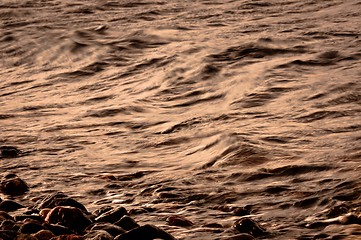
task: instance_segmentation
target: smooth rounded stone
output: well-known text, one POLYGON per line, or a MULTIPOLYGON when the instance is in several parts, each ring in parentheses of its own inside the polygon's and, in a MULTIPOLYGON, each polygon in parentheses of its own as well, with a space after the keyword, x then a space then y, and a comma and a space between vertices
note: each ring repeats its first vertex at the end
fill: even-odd
POLYGON ((98 209, 91 213, 96 216, 100 216, 102 214, 107 212, 114 209, 112 208, 114 207, 108 206, 102 206, 102 207, 98 209))
POLYGON ((39 232, 37 231, 45 230, 45 228, 42 224, 38 222, 33 221, 31 222, 27 222, 22 225, 19 229, 18 232, 25 234, 31 234, 39 232))
POLYGON ((1 146, 0 149, 0 157, 5 158, 15 158, 19 156, 21 152, 18 148, 11 146, 1 146))
POLYGON ((38 240, 37 238, 31 235, 27 234, 19 234, 21 235, 17 235, 16 240, 38 240))
POLYGON ((241 233, 246 233, 251 235, 255 237, 258 237, 266 234, 266 230, 261 227, 253 220, 249 218, 241 218, 234 223, 233 227, 238 231, 241 233))
POLYGON ((169 225, 174 226, 188 227, 193 225, 193 223, 189 220, 184 217, 180 216, 169 216, 166 220, 169 225))
POLYGON ((9 219, 2 221, 0 225, 0 229, 3 230, 7 230, 18 231, 19 227, 16 223, 15 221, 11 220, 7 220, 9 219))
POLYGON ((0 210, 3 211, 10 212, 15 211, 19 209, 24 208, 24 206, 14 201, 10 200, 5 200, 1 202, 0 203, 0 210))
POLYGON ((46 217, 51 210, 50 208, 46 208, 42 209, 39 213, 39 215, 44 221, 46 217))
POLYGON ((44 221, 43 220, 39 215, 33 215, 25 214, 22 214, 14 216, 15 221, 33 220, 40 222, 44 221))
POLYGON ((85 235, 84 236, 85 239, 88 240, 113 240, 114 238, 113 236, 106 231, 102 230, 98 230, 96 231, 91 231, 85 235))
POLYGON ((56 236, 50 239, 51 240, 85 240, 84 237, 78 235, 72 234, 68 234, 70 235, 64 235, 56 236))
POLYGON ((14 218, 6 212, 4 211, 0 211, 0 221, 6 220, 6 219, 10 220, 14 220, 14 218))
POLYGON ((131 216, 126 215, 124 216, 114 224, 122 228, 127 231, 131 230, 140 226, 139 224, 135 222, 135 220, 130 217, 131 216))
POLYGON ((54 237, 56 236, 49 230, 41 230, 37 232, 33 234, 31 234, 39 240, 49 240, 54 237))
POLYGON ((77 208, 82 210, 86 213, 88 213, 88 212, 85 206, 79 202, 69 197, 63 193, 59 192, 56 193, 48 195, 42 199, 37 202, 37 209, 40 210, 47 208, 51 209, 58 206, 68 206, 77 208))
POLYGON ((83 232, 83 230, 91 224, 91 222, 84 214, 80 209, 74 207, 64 206, 59 206, 54 208, 46 215, 45 222, 52 224, 59 224, 64 226, 74 231, 79 233, 83 232))
POLYGON ((91 231, 103 230, 107 232, 113 236, 114 237, 121 234, 125 233, 126 231, 122 228, 114 224, 109 223, 105 223, 101 222, 103 223, 97 223, 92 226, 90 230, 91 231))
POLYGON ((171 235, 163 230, 160 229, 155 226, 151 225, 144 225, 129 231, 124 234, 118 236, 113 239, 116 240, 139 240, 137 239, 146 240, 160 239, 167 240, 175 240, 175 238, 171 235))
POLYGON ((223 228, 223 225, 218 223, 210 223, 202 225, 202 227, 209 228, 223 228))
POLYGON ((44 224, 45 227, 50 230, 53 234, 57 236, 60 235, 64 235, 73 234, 74 232, 68 228, 64 226, 57 224, 44 224))
POLYGON ((5 240, 12 240, 16 239, 17 232, 16 231, 8 230, 0 230, 0 239, 5 240))
POLYGON ((21 179, 16 175, 14 174, 6 174, 8 175, 4 176, 0 183, 0 191, 4 194, 8 195, 13 196, 21 195, 27 192, 29 189, 28 185, 21 179))
POLYGON ((103 213, 99 216, 95 218, 95 221, 98 222, 104 222, 115 223, 121 219, 124 215, 128 215, 127 210, 123 207, 118 207, 116 208, 103 213))

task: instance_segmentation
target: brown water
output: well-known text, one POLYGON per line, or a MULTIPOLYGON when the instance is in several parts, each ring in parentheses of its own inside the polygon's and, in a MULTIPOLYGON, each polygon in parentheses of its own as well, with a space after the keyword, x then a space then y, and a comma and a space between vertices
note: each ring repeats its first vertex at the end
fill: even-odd
POLYGON ((0 0, 0 145, 15 145, 28 154, 16 159, 0 159, 1 172, 15 172, 29 183, 31 190, 21 201, 58 190, 75 197, 93 211, 103 205, 122 205, 129 209, 148 209, 148 212, 133 216, 140 223, 153 223, 165 229, 180 239, 215 239, 233 235, 230 226, 238 217, 229 212, 220 210, 219 206, 250 206, 255 219, 271 233, 265 239, 295 239, 302 236, 307 239, 321 232, 331 235, 350 235, 344 239, 358 239, 353 225, 337 225, 321 229, 306 228, 305 224, 310 217, 323 217, 322 212, 343 202, 352 208, 361 206, 361 60, 361 2, 356 0, 305 1, 291 0, 258 1, 244 0, 215 1, 97 0, 91 1, 57 0, 0 0), (173 214, 179 214, 191 220, 195 226, 187 228, 166 226, 165 218, 173 214), (215 221, 225 227, 219 230, 201 226, 215 221))

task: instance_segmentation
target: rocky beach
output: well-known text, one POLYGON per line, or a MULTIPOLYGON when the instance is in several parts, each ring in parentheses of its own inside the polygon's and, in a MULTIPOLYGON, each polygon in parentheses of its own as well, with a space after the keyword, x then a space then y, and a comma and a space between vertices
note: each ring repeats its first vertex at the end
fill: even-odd
POLYGON ((288 240, 334 239, 361 240, 361 2, 356 0, 303 1, 289 0, 198 0, 192 1, 134 0, 26 0, 0 0, 0 240, 49 240, 72 239, 109 240, 157 239, 234 240, 267 239, 288 240))

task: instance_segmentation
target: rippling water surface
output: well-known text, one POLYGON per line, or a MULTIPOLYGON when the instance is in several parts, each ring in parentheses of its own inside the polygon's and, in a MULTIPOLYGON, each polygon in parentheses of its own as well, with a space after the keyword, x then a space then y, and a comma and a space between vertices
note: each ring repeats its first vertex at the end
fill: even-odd
POLYGON ((14 172, 31 184, 31 190, 22 201, 54 191, 62 191, 76 198, 93 210, 105 205, 122 205, 129 209, 148 209, 146 213, 133 216, 138 222, 157 224, 180 239, 215 239, 234 235, 230 227, 238 217, 224 209, 231 206, 249 207, 256 220, 271 233, 264 239, 293 239, 303 236, 307 239, 323 231, 330 235, 349 235, 350 239, 356 239, 355 226, 339 225, 324 229, 305 228, 306 220, 334 206, 345 203, 350 209, 361 206, 361 143, 361 2, 356 0, 304 1, 289 0, 259 1, 244 0, 212 1, 205 0, 163 1, 98 0, 90 1, 52 0, 1 0, 0 8, 0 144, 16 146, 27 154, 17 159, 0 159, 1 172, 14 172), (169 214, 180 214, 193 222, 194 226, 187 228, 167 226, 165 219, 169 214), (214 222, 222 224, 224 228, 216 229, 203 226, 214 222))

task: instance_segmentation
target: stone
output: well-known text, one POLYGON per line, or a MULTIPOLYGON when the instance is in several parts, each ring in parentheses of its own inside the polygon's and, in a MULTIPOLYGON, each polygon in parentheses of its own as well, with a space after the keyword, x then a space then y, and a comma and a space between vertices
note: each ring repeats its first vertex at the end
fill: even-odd
POLYGON ((91 224, 91 222, 84 214, 80 209, 74 207, 64 206, 58 206, 54 208, 46 215, 45 221, 46 223, 55 224, 59 224, 68 228, 78 233, 82 233, 84 229, 91 224))
POLYGON ((161 239, 166 240, 175 240, 175 238, 171 235, 163 230, 152 225, 144 225, 127 232, 114 238, 114 240, 134 240, 138 239, 145 240, 161 239))
POLYGON ((85 235, 84 236, 85 239, 90 240, 112 240, 115 238, 112 235, 107 232, 103 230, 98 230, 96 231, 91 231, 85 235))
POLYGON ((37 215, 22 214, 14 216, 15 221, 33 220, 40 222, 41 222, 45 219, 43 219, 38 215, 37 215))
POLYGON ((62 235, 73 234, 74 232, 68 228, 64 226, 57 224, 46 224, 45 222, 44 226, 52 232, 53 234, 58 235, 62 235))
POLYGON ((70 235, 64 235, 56 236, 50 239, 51 240, 85 240, 84 237, 78 235, 72 234, 68 234, 70 235))
POLYGON ((37 231, 45 230, 45 227, 40 223, 39 222, 31 221, 32 222, 27 222, 22 225, 19 229, 18 232, 25 234, 31 234, 39 232, 37 231))
POLYGON ((7 230, 18 231, 19 227, 16 223, 15 221, 11 220, 5 220, 1 222, 0 227, 1 230, 7 230))
POLYGON ((0 203, 0 211, 4 211, 9 212, 15 211, 19 209, 24 208, 24 206, 14 201, 10 200, 5 200, 1 202, 0 203))
POLYGON ((266 233, 265 229, 264 229, 258 225, 255 221, 250 218, 244 217, 246 218, 242 218, 236 221, 233 226, 238 232, 242 233, 246 233, 251 235, 254 237, 258 237, 266 234, 266 233))
POLYGON ((37 238, 31 235, 27 234, 19 234, 18 236, 17 234, 16 240, 38 240, 37 238))
POLYGON ((0 149, 0 157, 5 158, 15 158, 19 156, 21 152, 20 150, 15 147, 11 146, 1 146, 0 149))
POLYGON ((6 212, 4 211, 0 211, 0 221, 7 220, 5 219, 10 220, 14 220, 14 218, 6 212))
POLYGON ((244 233, 240 234, 238 234, 227 238, 221 239, 224 240, 254 240, 256 239, 252 236, 248 234, 244 233))
POLYGON ((122 228, 116 225, 109 223, 97 223, 92 226, 90 230, 93 231, 102 230, 107 232, 113 236, 114 237, 121 234, 125 233, 126 231, 122 228))
POLYGON ((37 238, 39 240, 49 240, 54 237, 56 236, 49 230, 41 230, 36 233, 31 235, 37 238))
POLYGON ((98 222, 105 222, 114 223, 120 220, 124 215, 128 215, 127 210, 123 207, 119 207, 105 212, 103 213, 99 216, 95 218, 95 221, 98 222))
POLYGON ((12 240, 16 239, 17 232, 16 231, 8 230, 0 230, 0 239, 5 240, 12 240))
POLYGON ((8 174, 4 176, 0 183, 0 191, 5 194, 8 195, 13 196, 22 195, 28 191, 29 189, 28 185, 21 179, 15 174, 8 174))
POLYGON ((122 228, 127 231, 131 230, 140 226, 140 225, 135 222, 130 216, 126 215, 124 216, 114 224, 122 228))
POLYGON ((67 206, 74 207, 80 209, 86 213, 88 213, 88 212, 84 205, 77 201, 60 192, 56 192, 58 193, 51 194, 42 199, 37 202, 37 209, 40 210, 47 208, 51 209, 58 206, 67 206))
POLYGON ((194 224, 189 220, 181 216, 169 216, 166 220, 169 225, 176 226, 186 227, 191 226, 194 224))

